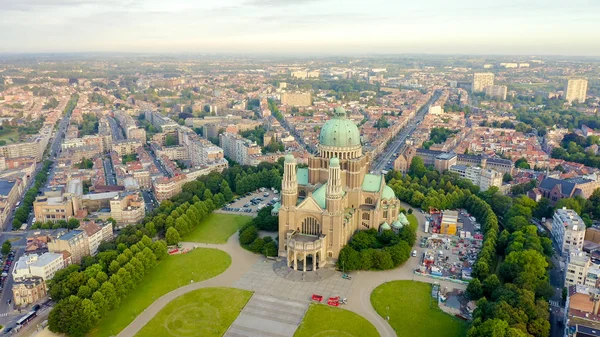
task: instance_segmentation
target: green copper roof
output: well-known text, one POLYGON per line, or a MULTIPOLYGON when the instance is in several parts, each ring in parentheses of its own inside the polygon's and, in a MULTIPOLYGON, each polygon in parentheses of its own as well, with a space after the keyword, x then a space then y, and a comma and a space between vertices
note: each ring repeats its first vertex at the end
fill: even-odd
POLYGON ((287 163, 291 163, 295 162, 295 158, 294 157, 292 154, 288 154, 286 155, 285 156, 285 162, 287 163))
POLYGON ((339 159, 336 157, 334 157, 330 159, 330 167, 339 167, 340 165, 339 159))
POLYGON ((308 185, 308 168, 298 168, 297 171, 297 176, 298 184, 301 185, 308 185))
POLYGON ((362 186, 362 190, 368 192, 378 192, 380 188, 381 184, 382 175, 366 174, 363 181, 362 186))
POLYGON ((332 119, 325 123, 320 132, 319 141, 321 145, 343 147, 350 147, 360 145, 360 133, 357 126, 350 120, 346 119, 346 111, 342 108, 336 108, 334 116, 332 119))
POLYGON ((281 206, 280 202, 278 202, 273 205, 272 214, 276 214, 278 213, 281 206))
POLYGON ((395 194, 391 187, 390 187, 386 185, 384 188, 382 195, 383 198, 386 199, 390 199, 395 198, 395 194))
POLYGON ((380 227, 381 230, 391 230, 391 229, 390 225, 386 222, 384 222, 380 227))
POLYGON ((327 184, 324 184, 314 191, 312 195, 313 198, 322 209, 326 209, 326 190, 327 184))
POLYGON ((397 218, 399 222, 403 224, 404 225, 409 224, 409 221, 404 213, 399 213, 397 218))
POLYGON ((398 221, 396 221, 392 223, 392 226, 397 229, 402 228, 403 226, 403 224, 398 221))

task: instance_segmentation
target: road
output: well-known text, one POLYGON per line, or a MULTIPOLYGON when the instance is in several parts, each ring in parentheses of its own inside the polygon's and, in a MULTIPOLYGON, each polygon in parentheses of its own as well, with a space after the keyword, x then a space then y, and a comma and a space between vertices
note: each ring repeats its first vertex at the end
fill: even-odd
POLYGON ((125 137, 121 128, 119 124, 113 117, 107 115, 107 119, 110 125, 111 131, 112 136, 113 140, 123 140, 126 138, 125 137))
POLYGON ((110 157, 105 157, 107 158, 103 158, 103 164, 105 173, 106 183, 108 185, 117 185, 116 178, 112 162, 110 157))
POLYGON ((160 170, 163 175, 169 178, 172 177, 172 173, 171 175, 164 167, 163 164, 159 161, 154 152, 150 147, 146 147, 147 152, 149 153, 152 158, 154 162, 156 167, 160 170))
POLYGON ((389 163, 391 161, 395 160, 400 153, 405 151, 407 138, 414 132, 428 111, 430 105, 434 103, 441 95, 441 91, 436 90, 428 102, 421 107, 417 112, 415 116, 407 125, 394 139, 386 148, 381 155, 380 155, 372 162, 371 170, 375 173, 381 173, 389 163))
POLYGON ((156 200, 151 192, 146 190, 142 190, 141 192, 144 199, 146 209, 146 213, 151 213, 157 204, 156 200))

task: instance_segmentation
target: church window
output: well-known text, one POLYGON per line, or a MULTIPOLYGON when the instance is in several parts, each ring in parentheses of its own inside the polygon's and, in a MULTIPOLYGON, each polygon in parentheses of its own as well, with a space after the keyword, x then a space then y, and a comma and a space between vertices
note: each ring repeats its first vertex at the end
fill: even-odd
POLYGON ((328 257, 332 258, 333 256, 333 254, 330 250, 328 253, 328 257))
POLYGON ((367 197, 365 201, 366 204, 373 204, 373 199, 371 197, 367 197))
POLYGON ((370 227, 367 222, 362 222, 362 226, 364 226, 366 228, 370 228, 370 227))
POLYGON ((383 217, 386 218, 388 217, 388 212, 386 209, 383 213, 383 217))
POLYGON ((362 219, 365 220, 370 220, 370 214, 368 213, 363 213, 362 215, 362 219))

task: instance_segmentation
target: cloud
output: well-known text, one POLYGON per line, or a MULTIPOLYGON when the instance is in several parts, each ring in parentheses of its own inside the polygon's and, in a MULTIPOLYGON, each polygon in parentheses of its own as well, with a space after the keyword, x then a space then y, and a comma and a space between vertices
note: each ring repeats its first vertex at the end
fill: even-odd
POLYGON ((74 8, 82 6, 110 6, 129 7, 135 5, 138 0, 127 0, 123 1, 115 0, 103 0, 105 1, 97 0, 0 0, 0 11, 12 11, 31 12, 44 11, 53 9, 70 8, 74 8))
POLYGON ((309 3, 313 3, 324 0, 250 0, 246 2, 245 1, 244 5, 254 7, 283 7, 290 6, 301 5, 309 3))

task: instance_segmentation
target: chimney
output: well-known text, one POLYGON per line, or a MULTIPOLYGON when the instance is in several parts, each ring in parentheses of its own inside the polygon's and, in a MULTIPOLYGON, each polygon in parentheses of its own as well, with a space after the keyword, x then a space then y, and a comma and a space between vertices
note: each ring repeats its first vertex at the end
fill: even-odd
POLYGON ((600 299, 598 294, 594 294, 592 295, 593 305, 593 314, 595 317, 598 313, 600 306, 600 299))

